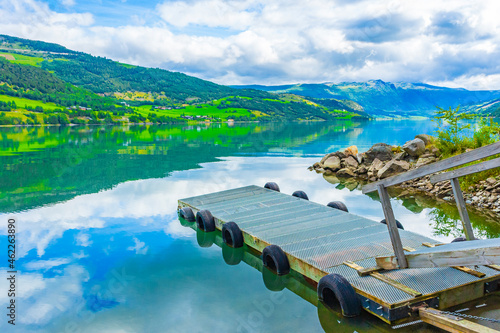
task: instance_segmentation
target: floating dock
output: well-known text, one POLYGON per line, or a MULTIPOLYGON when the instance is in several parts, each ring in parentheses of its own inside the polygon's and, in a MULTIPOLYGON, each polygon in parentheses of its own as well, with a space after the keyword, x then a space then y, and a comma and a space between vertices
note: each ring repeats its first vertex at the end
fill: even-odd
MULTIPOLYGON (((221 229, 225 223, 235 222, 241 230, 245 245, 261 253, 268 245, 277 245, 285 252, 291 269, 317 283, 325 276, 333 273, 343 276, 354 289, 364 310, 393 325, 418 319, 418 307, 424 306, 439 309, 444 309, 483 297, 499 290, 500 268, 494 265, 466 267, 460 266, 452 267, 415 268, 390 270, 372 269, 377 266, 376 257, 385 256, 395 256, 387 226, 377 222, 340 210, 258 186, 248 186, 230 190, 178 200, 179 209, 189 207, 195 214, 206 209, 212 214, 216 229, 221 229)), ((438 246, 440 242, 409 231, 399 230, 403 249, 408 253, 438 246)))

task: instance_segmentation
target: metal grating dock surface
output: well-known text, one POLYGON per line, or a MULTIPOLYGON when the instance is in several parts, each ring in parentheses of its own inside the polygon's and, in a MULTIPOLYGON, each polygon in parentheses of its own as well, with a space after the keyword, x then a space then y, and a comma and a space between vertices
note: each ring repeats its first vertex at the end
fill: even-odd
MULTIPOLYGON (((355 288, 388 304, 394 304, 409 301, 415 297, 370 275, 360 277, 356 270, 343 264, 344 261, 352 261, 365 268, 375 266, 375 257, 385 255, 394 255, 389 234, 386 226, 377 222, 316 203, 257 186, 248 186, 240 188, 179 200, 179 206, 190 206, 195 212, 206 209, 210 211, 219 225, 234 220, 243 232, 266 243, 278 245, 288 254, 325 273, 337 273, 343 275, 355 288)), ((426 295, 449 289, 480 280, 480 278, 450 267, 440 268, 412 269, 386 271, 380 272, 385 276, 426 295)), ((424 242, 435 244, 439 242, 412 232, 399 230, 403 246, 419 250, 424 242)), ((500 272, 486 267, 476 268, 488 277, 498 275, 500 272)))

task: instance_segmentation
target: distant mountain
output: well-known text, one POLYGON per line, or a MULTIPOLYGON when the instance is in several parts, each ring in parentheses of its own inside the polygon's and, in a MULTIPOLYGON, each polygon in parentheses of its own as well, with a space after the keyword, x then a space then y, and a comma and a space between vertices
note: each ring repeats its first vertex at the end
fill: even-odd
POLYGON ((494 117, 500 117, 500 99, 496 99, 485 102, 476 104, 469 105, 466 105, 463 109, 467 111, 472 112, 479 114, 490 115, 494 117))
MULTIPOLYGON (((24 39, 0 34, 0 67, 4 67, 0 74, 0 94, 52 102, 64 107, 79 105, 90 107, 93 111, 86 114, 80 111, 80 116, 91 116, 94 110, 106 110, 111 112, 115 104, 133 107, 152 106, 160 106, 169 110, 180 110, 174 116, 171 111, 168 116, 173 118, 189 115, 195 116, 203 110, 212 115, 213 119, 226 119, 255 120, 329 120, 341 117, 369 117, 360 106, 351 101, 335 101, 331 103, 316 102, 294 95, 279 95, 252 89, 236 89, 183 74, 156 68, 149 68, 124 64, 109 59, 67 49, 62 45, 24 39), (189 111, 186 107, 195 107, 199 110, 189 111), (236 118, 233 113, 243 115, 236 118), (72 94, 78 97, 72 100, 72 94)), ((129 108, 127 112, 140 112, 129 108)))
MULTIPOLYGON (((269 92, 295 94, 307 97, 328 99, 328 98, 353 100, 362 106, 367 113, 380 116, 405 116, 430 115, 435 111, 437 106, 445 108, 459 106, 457 105, 467 106, 466 110, 476 111, 475 105, 487 103, 500 97, 500 91, 495 90, 475 91, 434 86, 420 83, 391 83, 378 80, 373 80, 365 82, 345 82, 337 84, 330 83, 316 84, 302 84, 275 86, 250 85, 246 86, 232 86, 236 88, 257 89, 269 92)), ((490 109, 482 108, 485 112, 490 109)))

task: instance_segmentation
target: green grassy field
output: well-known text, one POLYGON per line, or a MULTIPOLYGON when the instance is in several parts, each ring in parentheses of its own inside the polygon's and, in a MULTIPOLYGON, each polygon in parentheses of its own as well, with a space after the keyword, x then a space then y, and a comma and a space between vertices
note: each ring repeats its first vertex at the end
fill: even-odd
POLYGON ((63 109, 64 107, 56 105, 57 104, 51 103, 45 103, 41 101, 34 100, 23 98, 14 97, 6 95, 0 95, 0 101, 7 102, 12 102, 12 101, 16 103, 18 109, 26 109, 27 105, 29 107, 35 108, 38 106, 42 107, 45 110, 63 109))
POLYGON ((273 99, 265 98, 262 100, 267 101, 275 102, 284 103, 291 103, 288 101, 284 101, 276 99, 273 99))
MULTIPOLYGON (((147 116, 151 113, 155 113, 159 115, 163 115, 171 117, 178 118, 182 115, 191 116, 195 117, 199 115, 200 116, 206 116, 216 118, 220 118, 223 120, 227 120, 231 116, 237 117, 244 116, 250 116, 252 112, 256 117, 265 116, 267 115, 263 113, 256 111, 248 112, 247 109, 235 108, 219 109, 213 105, 204 104, 206 105, 192 106, 187 106, 179 109, 163 110, 157 110, 159 109, 152 110, 150 105, 146 105, 134 108, 142 115, 147 116)), ((215 106, 216 105, 220 104, 220 101, 214 102, 215 106)))
POLYGON ((12 63, 25 65, 29 65, 33 66, 40 67, 40 64, 44 59, 40 57, 35 57, 23 55, 12 53, 0 53, 3 56, 12 63), (14 60, 11 59, 14 58, 14 60))
POLYGON ((115 62, 118 64, 124 67, 129 68, 136 68, 137 66, 132 65, 119 62, 115 62))
POLYGON ((4 116, 6 118, 16 118, 22 120, 20 121, 26 122, 29 117, 27 115, 32 113, 35 114, 37 119, 39 123, 43 123, 43 114, 39 113, 32 112, 26 111, 0 111, 4 116))

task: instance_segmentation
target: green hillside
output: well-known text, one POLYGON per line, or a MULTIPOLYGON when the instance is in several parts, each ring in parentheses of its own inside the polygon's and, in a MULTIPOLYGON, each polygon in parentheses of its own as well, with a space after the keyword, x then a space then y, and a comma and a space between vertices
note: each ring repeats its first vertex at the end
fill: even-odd
MULTIPOLYGON (((9 112, 0 115, 0 124, 24 124, 29 116, 35 122, 47 123, 49 114, 57 113, 57 119, 74 123, 156 122, 167 123, 191 120, 226 121, 231 119, 244 121, 251 120, 267 121, 282 120, 328 120, 337 118, 366 117, 361 108, 357 110, 342 102, 332 104, 313 102, 303 98, 291 98, 287 95, 279 95, 252 89, 237 89, 220 85, 183 74, 160 69, 127 65, 108 59, 70 50, 60 45, 0 35, 0 96, 8 96, 35 100, 44 103, 53 103, 60 108, 43 108, 40 104, 36 110, 28 102, 24 105, 0 104, 1 110, 9 112), (30 115, 29 112, 45 112, 45 117, 30 115), (15 111, 24 115, 16 117, 15 111)), ((56 120, 52 116, 52 124, 56 120)))

